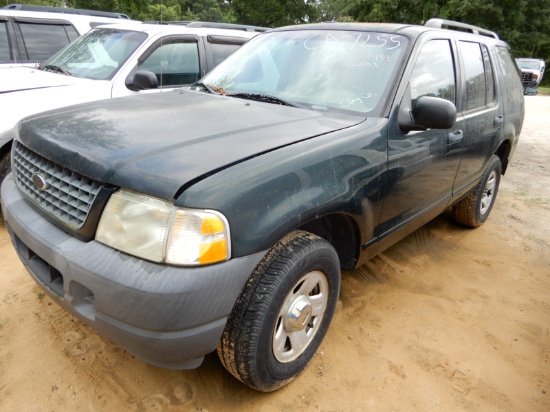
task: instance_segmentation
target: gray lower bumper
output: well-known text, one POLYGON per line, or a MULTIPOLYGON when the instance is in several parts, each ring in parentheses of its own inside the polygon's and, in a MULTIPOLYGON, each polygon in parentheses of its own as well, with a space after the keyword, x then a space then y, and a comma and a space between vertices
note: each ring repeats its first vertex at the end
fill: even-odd
POLYGON ((82 242, 67 234, 47 221, 23 199, 10 174, 3 183, 1 193, 3 214, 14 245, 21 259, 36 282, 59 304, 103 335, 125 348, 137 357, 149 363, 164 367, 185 369, 199 366, 204 355, 215 350, 224 328, 227 317, 248 277, 265 253, 260 253, 227 261, 221 264, 197 268, 182 268, 152 263, 127 255, 94 241, 82 242))

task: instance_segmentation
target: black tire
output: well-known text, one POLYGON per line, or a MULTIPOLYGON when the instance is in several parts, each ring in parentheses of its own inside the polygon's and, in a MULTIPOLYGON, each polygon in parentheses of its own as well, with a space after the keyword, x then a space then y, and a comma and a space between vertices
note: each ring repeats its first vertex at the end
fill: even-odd
POLYGON ((494 154, 488 164, 478 184, 470 194, 452 207, 452 212, 454 220, 458 223, 470 227, 477 227, 483 224, 487 219, 495 202, 499 186, 501 175, 501 160, 494 154))
POLYGON ((240 381, 257 390, 265 392, 273 391, 289 382, 305 368, 315 354, 329 327, 337 304, 340 287, 340 272, 338 255, 330 243, 319 237, 306 232, 296 231, 286 236, 271 249, 254 271, 242 291, 228 320, 217 350, 220 359, 226 369, 240 381))

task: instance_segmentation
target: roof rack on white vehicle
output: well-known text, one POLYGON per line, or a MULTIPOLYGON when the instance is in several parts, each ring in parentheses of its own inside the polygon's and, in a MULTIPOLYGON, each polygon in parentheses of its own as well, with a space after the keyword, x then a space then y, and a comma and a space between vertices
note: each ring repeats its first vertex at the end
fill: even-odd
POLYGON ((22 4, 12 4, 2 7, 1 9, 19 10, 24 11, 47 12, 51 12, 69 14, 87 15, 90 16, 105 17, 121 19, 130 19, 128 15, 121 13, 101 11, 69 8, 61 7, 45 6, 41 6, 22 4))
POLYGON ((188 27, 199 28, 216 28, 225 29, 240 30, 254 32, 263 32, 271 29, 268 27, 255 26, 238 24, 228 23, 213 22, 197 21, 146 21, 143 23, 150 24, 180 25, 188 27))

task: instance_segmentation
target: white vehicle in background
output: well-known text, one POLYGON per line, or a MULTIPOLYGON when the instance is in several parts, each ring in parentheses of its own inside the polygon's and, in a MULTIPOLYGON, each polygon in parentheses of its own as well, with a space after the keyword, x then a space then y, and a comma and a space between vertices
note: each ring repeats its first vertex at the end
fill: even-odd
POLYGON ((0 8, 0 67, 33 66, 37 63, 47 59, 84 33, 97 26, 130 20, 128 16, 121 13, 54 7, 12 4, 0 8))
POLYGON ((182 24, 144 24, 137 22, 127 22, 122 24, 99 27, 90 31, 37 67, 4 68, 0 72, 0 105, 2 112, 0 119, 0 184, 10 169, 11 130, 18 121, 27 116, 51 109, 103 99, 171 90, 194 83, 256 34, 261 28, 223 24, 224 29, 212 28, 215 24, 207 23, 208 27, 197 27, 200 23, 182 24))
POLYGON ((522 84, 524 88, 524 94, 537 94, 539 86, 542 80, 544 74, 545 68, 545 61, 540 59, 526 58, 516 58, 516 62, 521 71, 522 84))

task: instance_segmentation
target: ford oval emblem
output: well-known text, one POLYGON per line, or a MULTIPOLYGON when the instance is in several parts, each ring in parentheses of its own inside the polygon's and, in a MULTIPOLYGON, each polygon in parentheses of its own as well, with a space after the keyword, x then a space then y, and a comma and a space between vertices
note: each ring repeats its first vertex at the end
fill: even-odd
POLYGON ((35 186, 38 190, 43 191, 47 190, 49 186, 48 185, 45 179, 42 175, 38 173, 34 173, 32 176, 32 180, 35 186))

